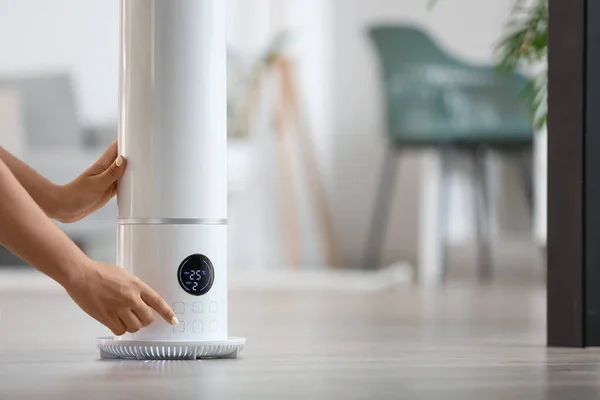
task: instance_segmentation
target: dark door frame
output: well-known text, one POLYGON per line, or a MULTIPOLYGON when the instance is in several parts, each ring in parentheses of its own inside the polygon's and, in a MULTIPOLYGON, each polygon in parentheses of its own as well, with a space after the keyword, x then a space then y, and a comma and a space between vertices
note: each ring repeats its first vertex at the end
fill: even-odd
POLYGON ((549 69, 548 170, 548 238, 547 249, 548 281, 547 325, 549 346, 583 347, 600 345, 600 2, 587 0, 549 0, 550 6, 549 39, 549 69))

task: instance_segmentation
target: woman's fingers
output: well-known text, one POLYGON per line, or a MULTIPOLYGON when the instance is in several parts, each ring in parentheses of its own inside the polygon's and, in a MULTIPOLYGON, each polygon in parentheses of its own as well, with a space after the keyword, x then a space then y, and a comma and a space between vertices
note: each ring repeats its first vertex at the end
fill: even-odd
POLYGON ((135 333, 139 331, 142 327, 142 323, 136 314, 131 310, 127 309, 120 312, 119 318, 126 327, 127 332, 131 333, 135 333))
POLYGON ((96 177, 103 187, 107 189, 109 188, 122 177, 125 171, 126 161, 124 157, 118 156, 107 169, 96 177))
POLYGON ((142 327, 146 327, 150 325, 154 322, 154 315, 151 308, 144 302, 139 302, 142 303, 133 308, 132 310, 142 324, 142 327))
POLYGON ((112 321, 106 324, 108 328, 112 331, 113 334, 117 336, 121 336, 125 334, 127 331, 127 329, 124 323, 118 318, 117 318, 112 321))
POLYGON ((144 302, 150 307, 156 311, 164 320, 170 324, 175 326, 179 323, 176 317, 174 312, 165 301, 161 296, 148 286, 142 283, 141 293, 141 297, 144 302))
POLYGON ((88 175, 95 176, 100 174, 109 168, 114 162, 118 155, 118 141, 115 139, 107 149, 93 165, 87 170, 85 174, 88 175))

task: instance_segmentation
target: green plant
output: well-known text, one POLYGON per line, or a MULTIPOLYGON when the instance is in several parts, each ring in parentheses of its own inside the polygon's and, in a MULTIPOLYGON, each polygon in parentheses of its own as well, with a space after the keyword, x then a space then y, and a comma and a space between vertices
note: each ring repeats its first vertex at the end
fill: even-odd
MULTIPOLYGON (((514 71, 522 67, 531 67, 538 69, 524 93, 531 110, 531 115, 537 129, 541 129, 546 125, 547 117, 547 65, 548 43, 548 0, 516 0, 506 25, 506 33, 496 47, 495 51, 498 61, 498 67, 500 71, 514 71)), ((427 5, 431 8, 441 0, 429 0, 427 5)))
POLYGON ((531 66, 540 68, 527 88, 525 93, 531 106, 532 116, 538 129, 544 128, 547 120, 547 66, 548 44, 548 0, 517 0, 513 9, 506 28, 507 32, 505 37, 501 40, 496 50, 499 60, 499 69, 506 71, 512 71, 522 66, 531 66))

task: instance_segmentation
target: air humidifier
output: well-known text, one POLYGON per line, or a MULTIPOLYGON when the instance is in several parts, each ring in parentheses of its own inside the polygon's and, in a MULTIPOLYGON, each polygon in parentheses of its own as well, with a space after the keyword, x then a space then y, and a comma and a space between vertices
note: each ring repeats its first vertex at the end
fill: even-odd
POLYGON ((118 191, 118 231, 117 264, 135 275, 159 293, 172 307, 180 323, 174 327, 159 318, 150 326, 132 334, 97 339, 102 358, 171 359, 191 359, 215 357, 237 358, 246 340, 228 336, 227 277, 226 66, 226 2, 222 0, 121 0, 121 41, 119 151, 128 161, 126 173, 120 181, 118 191))

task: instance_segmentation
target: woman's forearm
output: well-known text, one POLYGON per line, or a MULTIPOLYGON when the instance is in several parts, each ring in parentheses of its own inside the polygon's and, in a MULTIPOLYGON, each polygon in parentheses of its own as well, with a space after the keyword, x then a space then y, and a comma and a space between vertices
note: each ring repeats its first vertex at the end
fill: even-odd
POLYGON ((70 280, 75 279, 81 268, 90 260, 47 216, 19 182, 1 159, 0 161, 0 243, 27 262, 55 280, 64 285, 70 280))
POLYGON ((39 174, 25 163, 17 158, 0 146, 0 161, 4 163, 31 197, 50 218, 56 218, 58 214, 59 196, 59 187, 39 174))

